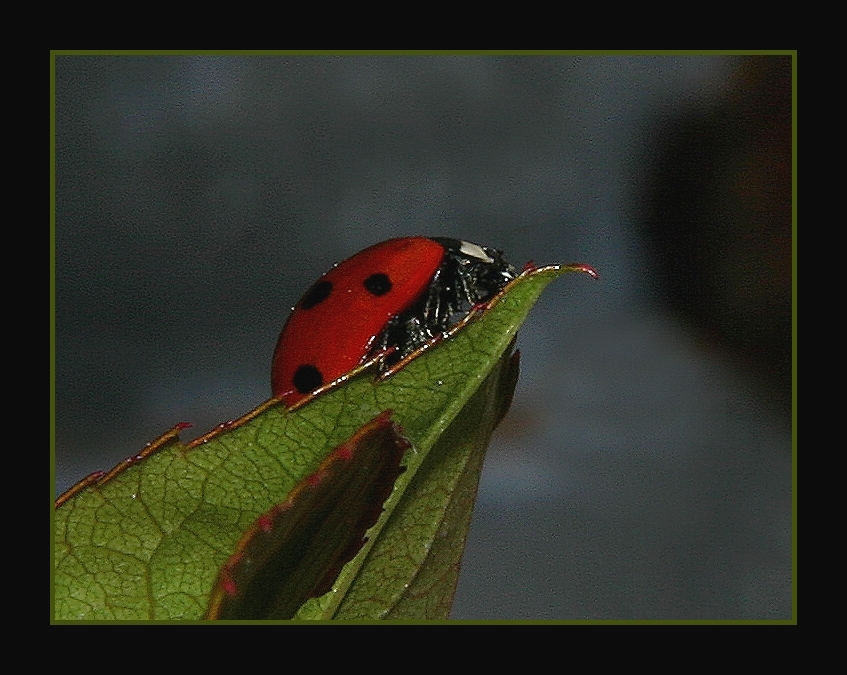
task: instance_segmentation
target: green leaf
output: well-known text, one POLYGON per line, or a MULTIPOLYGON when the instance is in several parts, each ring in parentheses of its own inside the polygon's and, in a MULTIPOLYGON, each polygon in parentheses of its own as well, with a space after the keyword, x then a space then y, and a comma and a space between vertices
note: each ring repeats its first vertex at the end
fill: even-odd
POLYGON ((321 595, 331 590, 343 566, 351 560, 364 544, 366 531, 376 523, 382 512, 382 505, 391 492, 397 477, 403 473, 400 463, 409 443, 392 422, 388 411, 370 422, 337 449, 281 503, 262 516, 243 536, 231 558, 224 564, 212 594, 207 617, 217 619, 290 619, 307 599, 321 595))
POLYGON ((458 578, 459 568, 470 523, 484 457, 492 432, 509 405, 518 374, 518 355, 507 352, 456 418, 438 439, 407 489, 405 495, 393 512, 333 618, 338 619, 448 619, 458 578))
POLYGON ((273 401, 187 445, 177 441, 178 427, 105 476, 93 477, 61 497, 55 515, 55 618, 62 619, 199 619, 205 616, 220 576, 245 536, 262 516, 282 504, 326 463, 335 449, 388 409, 412 444, 403 460, 406 470, 399 477, 361 551, 342 569, 329 594, 306 601, 297 618, 445 618, 449 610, 485 447, 509 400, 516 375, 516 362, 509 358, 508 349, 532 305, 549 281, 568 271, 594 272, 582 265, 537 268, 520 275, 485 311, 384 379, 374 379, 373 369, 364 369, 290 412, 273 401))

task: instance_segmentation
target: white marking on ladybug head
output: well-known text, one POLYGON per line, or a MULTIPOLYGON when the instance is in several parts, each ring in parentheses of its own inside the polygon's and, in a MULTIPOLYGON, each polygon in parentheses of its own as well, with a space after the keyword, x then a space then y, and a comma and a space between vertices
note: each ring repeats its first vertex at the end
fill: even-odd
POLYGON ((487 255, 482 247, 473 243, 465 241, 460 241, 460 252, 464 254, 478 259, 486 263, 493 263, 494 259, 487 255))

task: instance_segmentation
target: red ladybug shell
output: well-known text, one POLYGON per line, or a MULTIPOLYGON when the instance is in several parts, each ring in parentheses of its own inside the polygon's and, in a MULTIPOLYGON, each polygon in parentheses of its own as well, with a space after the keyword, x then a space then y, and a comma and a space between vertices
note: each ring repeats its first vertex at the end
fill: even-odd
POLYGON ((339 264, 319 279, 296 305, 282 331, 274 353, 272 371, 272 393, 290 407, 317 388, 333 381, 349 372, 365 360, 376 337, 386 326, 390 320, 413 304, 428 287, 445 255, 445 247, 439 242, 423 237, 410 237, 390 240, 371 246, 339 264))

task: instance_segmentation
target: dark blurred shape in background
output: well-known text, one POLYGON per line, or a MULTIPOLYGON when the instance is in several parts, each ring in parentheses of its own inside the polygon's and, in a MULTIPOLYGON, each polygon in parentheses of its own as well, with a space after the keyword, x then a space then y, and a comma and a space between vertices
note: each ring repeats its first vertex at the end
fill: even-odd
POLYGON ((771 396, 787 415, 791 407, 792 151, 792 60, 790 56, 756 56, 741 59, 735 85, 722 105, 708 109, 699 108, 665 121, 658 133, 654 170, 650 175, 643 219, 648 248, 658 270, 656 299, 709 340, 731 351, 761 383, 764 397, 771 396))

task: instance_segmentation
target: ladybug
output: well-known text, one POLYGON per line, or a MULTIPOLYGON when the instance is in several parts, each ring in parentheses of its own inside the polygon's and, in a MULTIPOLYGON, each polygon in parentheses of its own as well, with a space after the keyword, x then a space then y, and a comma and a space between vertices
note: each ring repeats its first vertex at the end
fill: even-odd
POLYGON ((320 387, 341 377, 379 353, 386 354, 378 367, 384 372, 418 349, 450 330, 477 305, 490 299, 517 275, 515 268, 503 259, 501 251, 455 239, 418 237, 393 239, 371 246, 332 268, 311 287, 294 307, 278 339, 272 362, 272 393, 290 407, 320 387))

